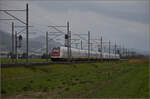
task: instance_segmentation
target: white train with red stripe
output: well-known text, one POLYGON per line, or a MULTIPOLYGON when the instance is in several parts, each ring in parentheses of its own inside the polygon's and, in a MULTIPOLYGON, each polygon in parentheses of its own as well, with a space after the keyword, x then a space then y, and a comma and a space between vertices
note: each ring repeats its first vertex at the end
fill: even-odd
MULTIPOLYGON (((71 49, 71 60, 74 61, 80 61, 85 60, 83 61, 90 60, 102 60, 100 59, 107 60, 119 60, 120 58, 119 54, 115 54, 109 53, 111 54, 107 53, 102 53, 102 57, 100 52, 90 51, 90 56, 88 59, 88 50, 83 50, 72 48, 71 49)), ((65 61, 69 58, 68 57, 67 47, 54 47, 56 48, 52 48, 51 51, 51 57, 52 61, 65 61)))

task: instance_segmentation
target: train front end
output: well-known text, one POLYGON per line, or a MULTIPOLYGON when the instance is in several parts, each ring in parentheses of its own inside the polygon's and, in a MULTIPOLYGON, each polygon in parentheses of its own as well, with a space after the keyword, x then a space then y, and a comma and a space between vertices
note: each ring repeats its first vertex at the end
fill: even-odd
POLYGON ((54 47, 56 48, 52 48, 51 51, 51 60, 54 61, 59 61, 61 57, 60 53, 61 55, 60 51, 60 47, 54 47))

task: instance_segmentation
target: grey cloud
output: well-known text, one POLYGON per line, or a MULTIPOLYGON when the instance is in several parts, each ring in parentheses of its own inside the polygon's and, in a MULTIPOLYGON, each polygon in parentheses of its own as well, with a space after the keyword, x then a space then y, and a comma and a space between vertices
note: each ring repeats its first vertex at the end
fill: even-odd
POLYGON ((149 14, 150 16, 149 6, 149 2, 129 3, 125 3, 121 2, 117 3, 101 3, 97 1, 97 3, 83 2, 82 3, 78 2, 67 2, 63 1, 65 2, 47 2, 39 3, 39 6, 43 7, 50 10, 51 11, 65 11, 72 10, 72 11, 76 10, 85 12, 86 11, 90 11, 98 13, 103 14, 110 17, 114 17, 127 20, 130 21, 141 22, 139 23, 149 24, 150 19, 149 14))

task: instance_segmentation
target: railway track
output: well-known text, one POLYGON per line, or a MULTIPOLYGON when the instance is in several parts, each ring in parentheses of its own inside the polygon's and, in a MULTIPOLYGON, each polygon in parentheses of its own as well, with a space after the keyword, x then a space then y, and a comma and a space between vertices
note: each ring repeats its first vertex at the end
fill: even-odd
POLYGON ((37 66, 48 65, 61 64, 71 64, 84 63, 92 63, 94 62, 89 62, 85 61, 87 62, 55 62, 41 63, 27 63, 29 64, 25 63, 18 63, 14 64, 16 63, 12 64, 1 64, 1 68, 5 68, 14 67, 19 67, 28 66, 26 67, 31 66, 37 66))
POLYGON ((58 64, 62 64, 66 63, 67 65, 67 62, 46 62, 48 63, 44 62, 34 62, 36 63, 33 62, 31 63, 17 63, 9 64, 5 63, 3 64, 2 62, 1 67, 2 68, 15 67, 29 66, 35 66, 48 65, 58 64))
MULTIPOLYGON (((42 62, 37 62, 33 63, 35 62, 29 63, 16 63, 10 64, 4 63, 0 64, 0 67, 3 68, 16 67, 28 66, 26 67, 31 66, 37 66, 48 65, 61 64, 73 64, 86 63, 90 63, 101 62, 105 62, 103 61, 74 61, 72 62, 46 62, 48 63, 42 62)), ((122 61, 128 61, 126 60, 119 60, 122 61)))

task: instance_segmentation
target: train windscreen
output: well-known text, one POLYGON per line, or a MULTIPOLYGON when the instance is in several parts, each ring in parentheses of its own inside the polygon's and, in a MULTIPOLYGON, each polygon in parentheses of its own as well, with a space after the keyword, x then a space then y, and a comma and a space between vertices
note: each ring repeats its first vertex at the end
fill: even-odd
POLYGON ((53 53, 59 53, 59 48, 53 48, 53 53))

